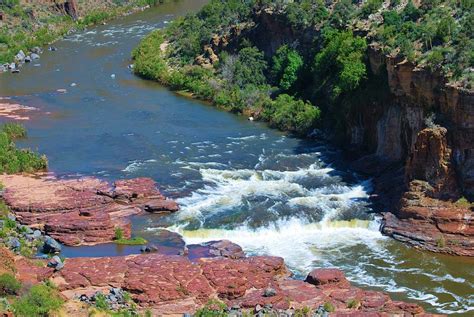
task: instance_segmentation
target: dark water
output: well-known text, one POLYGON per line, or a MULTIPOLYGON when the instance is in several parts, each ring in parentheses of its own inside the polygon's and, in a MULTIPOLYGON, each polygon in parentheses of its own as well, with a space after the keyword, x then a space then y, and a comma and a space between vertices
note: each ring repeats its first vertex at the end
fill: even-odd
MULTIPOLYGON (((109 24, 76 34, 56 44, 58 52, 44 52, 37 66, 27 64, 19 75, 4 74, 0 76, 0 96, 11 96, 15 102, 39 109, 29 113, 31 120, 25 123, 31 136, 20 145, 37 149, 48 156, 50 169, 59 176, 92 175, 110 180, 142 176, 153 177, 168 194, 178 199, 183 209, 178 213, 164 218, 151 215, 138 216, 133 219, 134 233, 160 246, 163 252, 174 254, 180 250, 180 243, 162 234, 164 228, 180 233, 188 244, 226 237, 242 245, 249 254, 269 254, 283 256, 297 276, 303 276, 314 267, 333 266, 342 268, 350 279, 362 286, 388 291, 394 298, 419 302, 432 312, 468 314, 474 311, 473 259, 434 255, 410 249, 381 235, 369 204, 370 181, 359 179, 339 159, 340 153, 329 146, 313 141, 303 141, 234 115, 216 109, 203 103, 178 96, 154 83, 138 79, 128 69, 130 52, 142 37, 156 27, 162 27, 174 17, 199 8, 205 1, 177 1, 142 13, 119 19, 109 24)), ((94 247, 65 248, 64 256, 103 256, 138 253, 140 247, 120 247, 113 244, 94 247)))

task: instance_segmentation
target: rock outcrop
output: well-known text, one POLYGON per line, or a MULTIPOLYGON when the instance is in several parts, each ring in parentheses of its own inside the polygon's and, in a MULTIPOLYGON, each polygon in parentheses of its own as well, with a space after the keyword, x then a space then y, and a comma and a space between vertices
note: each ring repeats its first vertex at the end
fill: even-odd
POLYGON ((424 129, 419 132, 405 168, 405 179, 409 187, 400 200, 400 208, 392 214, 384 214, 384 224, 382 231, 398 240, 405 242, 411 245, 432 251, 448 253, 457 255, 474 256, 474 224, 472 207, 468 204, 462 204, 454 202, 460 197, 460 189, 453 164, 452 151, 448 145, 447 134, 447 129, 437 126, 424 129))
POLYGON ((106 291, 111 287, 120 288, 130 293, 132 297, 141 307, 150 309, 154 315, 192 313, 214 298, 220 299, 229 307, 238 307, 252 310, 259 306, 272 305, 273 309, 283 309, 308 307, 314 309, 326 303, 331 303, 339 314, 349 313, 365 315, 370 314, 377 316, 384 313, 411 316, 425 312, 420 306, 391 300, 389 296, 381 292, 363 290, 350 285, 340 270, 314 270, 310 275, 322 282, 313 284, 291 279, 282 258, 264 256, 248 257, 233 259, 221 257, 203 258, 191 262, 187 257, 155 254, 146 254, 122 257, 100 258, 83 258, 69 259, 62 270, 51 275, 53 281, 67 298, 72 299, 83 295, 90 296, 98 291, 106 291))
POLYGON ((129 238, 131 234, 131 225, 128 217, 140 213, 145 210, 155 209, 159 204, 161 213, 177 211, 178 207, 174 201, 168 200, 159 192, 154 181, 150 179, 144 178, 117 181, 113 185, 95 178, 66 179, 62 180, 53 177, 43 176, 34 177, 18 175, 0 175, 0 181, 5 187, 3 198, 12 211, 16 216, 18 221, 31 227, 39 228, 47 234, 65 245, 90 245, 112 241, 115 236, 115 228, 121 228, 125 238, 129 238))

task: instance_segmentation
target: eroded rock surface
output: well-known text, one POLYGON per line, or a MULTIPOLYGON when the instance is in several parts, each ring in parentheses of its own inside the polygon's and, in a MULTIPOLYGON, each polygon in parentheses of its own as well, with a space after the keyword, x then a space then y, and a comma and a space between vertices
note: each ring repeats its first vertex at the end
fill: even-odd
POLYGON ((3 198, 21 223, 44 230, 46 234, 66 245, 90 245, 112 241, 115 236, 115 228, 121 228, 126 238, 130 237, 131 231, 131 225, 128 217, 139 213, 150 207, 161 203, 160 213, 177 211, 178 207, 176 203, 165 198, 156 187, 156 183, 152 179, 144 178, 117 181, 113 185, 95 178, 66 179, 60 180, 50 176, 40 176, 34 177, 18 175, 0 175, 0 181, 6 188, 3 198))
POLYGON ((395 214, 384 214, 384 221, 383 232, 399 240, 414 246, 437 252, 441 252, 459 255, 474 256, 474 228, 473 211, 469 203, 461 204, 455 201, 460 197, 460 193, 453 164, 452 151, 448 146, 447 129, 438 126, 424 129, 419 133, 412 153, 407 162, 405 176, 408 189, 403 195, 400 201, 400 207, 395 214))
POLYGON ((142 307, 150 308, 154 315, 191 313, 205 304, 212 298, 218 298, 226 303, 229 307, 236 306, 252 309, 258 305, 262 306, 270 304, 276 309, 300 308, 307 307, 315 309, 327 302, 332 303, 338 313, 380 314, 387 313, 408 316, 423 313, 421 306, 391 300, 389 296, 381 292, 367 291, 351 286, 342 272, 336 269, 324 269, 311 272, 313 281, 319 281, 318 286, 299 280, 292 280, 282 258, 266 256, 247 257, 235 259, 221 257, 203 258, 193 261, 183 256, 175 256, 156 254, 146 254, 121 257, 99 258, 79 258, 67 260, 63 270, 53 274, 53 281, 68 299, 85 294, 92 294, 99 290, 106 290, 111 287, 121 288, 129 292, 135 301, 142 307))

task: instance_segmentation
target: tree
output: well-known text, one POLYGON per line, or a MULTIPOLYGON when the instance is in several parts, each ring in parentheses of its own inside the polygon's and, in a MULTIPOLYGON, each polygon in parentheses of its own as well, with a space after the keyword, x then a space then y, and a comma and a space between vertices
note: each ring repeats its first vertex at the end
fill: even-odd
POLYGON ((341 93, 345 93, 357 88, 362 80, 366 77, 366 66, 364 60, 365 53, 367 46, 366 39, 353 35, 352 31, 339 31, 332 29, 327 29, 323 32, 324 40, 323 47, 320 52, 316 54, 313 66, 313 73, 315 77, 315 81, 321 92, 328 88, 332 91, 332 98, 337 98, 341 93))
POLYGON ((272 76, 275 83, 282 89, 286 91, 290 90, 294 85, 298 78, 298 74, 304 64, 303 59, 299 53, 295 50, 290 48, 286 45, 282 45, 277 51, 273 59, 272 76))
POLYGON ((267 69, 267 63, 264 58, 264 54, 255 47, 247 47, 242 49, 241 49, 236 59, 233 63, 232 76, 228 78, 233 78, 233 82, 229 83, 232 85, 236 85, 242 88, 249 84, 256 85, 262 85, 266 83, 266 78, 265 73, 267 69))

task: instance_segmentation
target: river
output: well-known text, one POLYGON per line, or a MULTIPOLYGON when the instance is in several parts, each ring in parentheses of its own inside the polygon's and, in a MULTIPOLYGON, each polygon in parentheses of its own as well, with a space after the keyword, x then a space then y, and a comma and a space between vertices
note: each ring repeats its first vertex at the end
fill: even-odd
MULTIPOLYGON (((20 74, 4 74, 0 76, 0 96, 11 96, 14 102, 37 108, 29 114, 31 120, 25 122, 30 137, 18 144, 48 155, 50 170, 60 177, 91 175, 111 180, 144 176, 154 178, 167 194, 178 200, 182 208, 177 214, 166 217, 146 215, 133 218, 134 233, 154 243, 172 248, 176 242, 163 234, 163 228, 181 233, 188 244, 226 238, 240 244, 248 254, 266 254, 282 256, 297 277, 304 277, 313 267, 340 267, 357 286, 387 291, 395 299, 418 302, 431 312, 467 315, 474 312, 474 260, 416 251, 381 235, 368 198, 371 190, 370 180, 358 178, 340 159, 341 153, 331 146, 317 141, 301 140, 238 116, 218 110, 204 103, 177 95, 156 84, 134 76, 129 69, 131 51, 143 36, 155 28, 164 26, 175 17, 198 9, 205 1, 190 0, 173 2, 74 34, 56 43, 57 52, 46 51, 38 62, 25 66, 20 74)), ((102 256, 138 252, 137 247, 96 246, 64 249, 64 256, 102 256)))

